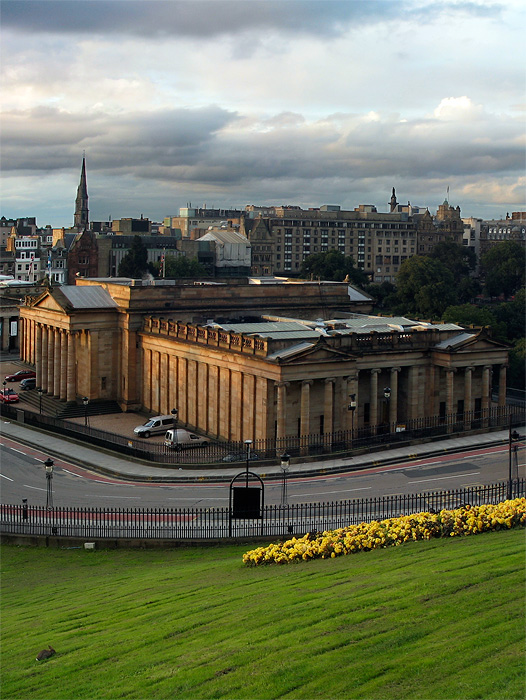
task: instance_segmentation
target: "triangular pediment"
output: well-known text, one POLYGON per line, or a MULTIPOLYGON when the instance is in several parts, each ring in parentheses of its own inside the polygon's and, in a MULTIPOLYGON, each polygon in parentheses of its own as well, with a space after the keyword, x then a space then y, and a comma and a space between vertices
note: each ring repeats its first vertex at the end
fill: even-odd
POLYGON ((278 362, 282 364, 323 363, 348 362, 357 359, 357 356, 339 348, 330 347, 322 338, 315 343, 302 343, 297 346, 293 346, 277 352, 267 358, 278 362))
POLYGON ((45 292, 35 299, 31 305, 32 307, 48 311, 60 312, 65 313, 66 310, 65 307, 60 304, 47 289, 45 292))
POLYGON ((479 352, 500 350, 509 348, 508 346, 492 339, 487 330, 484 328, 477 333, 460 333, 446 340, 440 342, 434 349, 438 351, 446 351, 452 353, 467 352, 479 352))

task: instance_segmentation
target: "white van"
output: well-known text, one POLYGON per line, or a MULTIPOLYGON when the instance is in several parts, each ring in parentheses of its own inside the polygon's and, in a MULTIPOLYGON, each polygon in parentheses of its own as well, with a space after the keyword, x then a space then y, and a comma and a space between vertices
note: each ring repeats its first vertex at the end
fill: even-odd
POLYGON ((134 430, 135 435, 142 438, 148 438, 152 435, 159 434, 163 434, 168 428, 173 427, 174 421, 174 417, 171 415, 161 415, 159 416, 155 416, 151 418, 144 424, 136 427, 134 430))
POLYGON ((166 431, 164 445, 174 449, 183 449, 195 446, 206 446, 210 444, 209 439, 183 429, 179 429, 175 430, 171 429, 171 430, 166 431))

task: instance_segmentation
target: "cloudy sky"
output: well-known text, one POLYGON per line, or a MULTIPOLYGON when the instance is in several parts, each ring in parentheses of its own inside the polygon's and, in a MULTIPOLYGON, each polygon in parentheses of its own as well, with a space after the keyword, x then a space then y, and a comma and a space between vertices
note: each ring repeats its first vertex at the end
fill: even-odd
POLYGON ((37 216, 38 225, 71 226, 82 157, 86 153, 91 220, 145 215, 157 221, 185 206, 243 207, 247 204, 296 204, 307 208, 336 203, 347 209, 372 203, 385 212, 394 185, 399 201, 435 209, 446 197, 466 215, 492 219, 525 208, 525 106, 523 53, 526 4, 517 0, 1 0, 2 61, 1 212, 5 217, 37 216))

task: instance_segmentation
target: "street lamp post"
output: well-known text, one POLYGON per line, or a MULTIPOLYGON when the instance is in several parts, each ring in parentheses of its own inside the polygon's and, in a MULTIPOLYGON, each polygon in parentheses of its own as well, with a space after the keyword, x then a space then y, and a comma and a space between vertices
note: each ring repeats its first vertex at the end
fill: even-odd
POLYGON ((53 470, 54 462, 49 457, 44 463, 45 468, 46 480, 47 484, 46 507, 47 510, 53 510, 53 495, 52 488, 53 470))
POLYGON ((384 390, 384 396, 386 408, 386 419, 385 421, 388 427, 387 433, 391 432, 390 431, 389 410, 391 395, 391 391, 390 387, 385 387, 384 390))
POLYGON ((43 390, 40 386, 37 390, 37 391, 39 395, 39 412, 41 415, 42 411, 42 400, 43 390))
POLYGON ((509 501, 513 495, 513 474, 512 465, 513 461, 512 456, 514 453, 515 457, 515 464, 518 464, 517 457, 517 443, 522 437, 516 430, 512 431, 511 420, 511 416, 510 414, 509 431, 509 449, 508 462, 509 462, 507 498, 509 501))
POLYGON ((174 449, 177 449, 177 435, 178 413, 178 408, 174 408, 170 410, 173 418, 173 439, 174 449))
POLYGON ((85 410, 85 416, 84 414, 85 420, 84 424, 86 428, 88 424, 88 412, 89 398, 85 395, 82 400, 85 410))
POLYGON ((288 498, 287 487, 287 477, 290 465, 290 456, 285 452, 281 457, 281 468, 283 476, 281 505, 286 507, 288 498))
POLYGON ((250 451, 252 443, 252 439, 248 439, 243 442, 245 443, 246 449, 246 486, 248 489, 249 464, 250 458, 250 451))
POLYGON ((351 394, 349 397, 348 411, 352 412, 351 413, 351 448, 353 443, 354 435, 354 416, 357 406, 356 398, 356 394, 351 394))

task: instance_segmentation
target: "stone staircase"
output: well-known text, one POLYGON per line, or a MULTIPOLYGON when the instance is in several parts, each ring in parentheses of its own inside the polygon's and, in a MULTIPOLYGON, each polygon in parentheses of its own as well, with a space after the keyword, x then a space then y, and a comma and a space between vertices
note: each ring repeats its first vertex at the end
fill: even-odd
POLYGON ((40 397, 36 389, 29 390, 20 392, 21 398, 37 412, 41 412, 46 415, 64 419, 78 417, 113 414, 123 412, 116 401, 106 400, 92 400, 86 408, 82 402, 65 402, 42 393, 42 397, 40 397))

